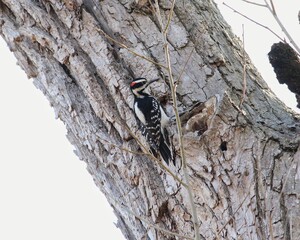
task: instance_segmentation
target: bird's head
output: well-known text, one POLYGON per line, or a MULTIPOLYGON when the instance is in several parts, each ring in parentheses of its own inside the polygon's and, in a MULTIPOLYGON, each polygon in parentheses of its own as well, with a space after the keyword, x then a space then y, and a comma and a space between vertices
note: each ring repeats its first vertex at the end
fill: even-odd
POLYGON ((143 96, 144 94, 143 92, 147 86, 148 86, 152 83, 159 80, 159 78, 148 81, 144 78, 135 78, 130 84, 130 88, 134 95, 138 97, 143 96))

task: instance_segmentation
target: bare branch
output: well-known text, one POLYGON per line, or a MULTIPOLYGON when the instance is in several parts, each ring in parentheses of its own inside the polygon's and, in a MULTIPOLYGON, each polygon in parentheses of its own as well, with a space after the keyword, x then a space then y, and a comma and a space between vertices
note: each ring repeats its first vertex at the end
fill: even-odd
POLYGON ((255 5, 262 7, 268 7, 264 4, 261 4, 250 1, 246 0, 241 0, 244 2, 255 5))
POLYGON ((115 120, 116 123, 120 125, 125 127, 128 132, 137 142, 141 148, 142 148, 143 152, 132 151, 132 150, 125 148, 122 147, 102 138, 100 139, 102 140, 113 146, 118 148, 123 151, 138 155, 144 155, 148 157, 153 161, 154 161, 163 169, 167 172, 184 187, 187 188, 187 184, 185 183, 177 176, 167 167, 157 158, 152 154, 150 153, 148 149, 140 140, 131 130, 127 125, 125 121, 121 120, 121 122, 115 120))
POLYGON ((165 27, 164 32, 165 33, 167 33, 168 29, 170 25, 171 20, 173 15, 174 8, 176 0, 173 0, 172 4, 168 18, 168 20, 165 27))
MULTIPOLYGON (((182 75, 186 68, 187 64, 189 61, 195 48, 193 47, 184 65, 177 80, 176 80, 175 84, 178 85, 180 80, 181 80, 182 75)), ((176 90, 175 91, 176 93, 176 90)))
MULTIPOLYGON (((170 85, 174 111, 175 113, 177 129, 180 148, 180 154, 182 162, 183 168, 184 178, 187 185, 187 190, 191 207, 192 213, 193 222, 195 234, 195 240, 200 240, 199 226, 199 222, 194 201, 194 195, 192 191, 192 189, 189 182, 189 176, 187 172, 187 165, 186 160, 183 143, 183 138, 181 126, 181 121, 179 115, 177 103, 177 99, 175 87, 172 70, 171 63, 169 47, 167 39, 167 33, 168 25, 167 25, 164 32, 162 32, 163 41, 164 43, 165 55, 167 66, 167 70, 168 72, 170 85)), ((161 16, 158 1, 159 0, 155 0, 155 4, 157 17, 162 29, 164 29, 161 16)), ((173 5, 175 4, 175 0, 173 0, 173 5)), ((169 18, 171 16, 172 16, 170 12, 169 18)), ((170 23, 170 21, 167 22, 170 23)))
POLYGON ((163 164, 162 164, 160 160, 151 154, 148 150, 138 138, 127 126, 128 125, 124 125, 132 137, 136 140, 143 150, 144 154, 159 164, 161 168, 168 172, 171 176, 186 188, 187 188, 187 184, 185 183, 180 179, 168 168, 163 164))
POLYGON ((148 156, 148 153, 136 151, 131 150, 118 145, 113 143, 112 142, 107 140, 103 138, 101 138, 99 137, 100 140, 107 143, 108 144, 121 150, 132 154, 139 155, 144 155, 148 156))
POLYGON ((242 206, 243 205, 245 201, 248 197, 250 194, 250 188, 248 192, 246 195, 243 200, 239 205, 238 207, 232 215, 228 220, 218 232, 218 236, 220 234, 230 221, 232 221, 233 217, 238 211, 242 206))
POLYGON ((275 8, 272 0, 270 0, 270 1, 272 8, 272 13, 277 16, 275 8))
MULTIPOLYGON (((273 0, 268 0, 270 1, 270 5, 267 0, 264 0, 265 4, 260 4, 247 0, 242 0, 243 2, 247 2, 247 3, 263 7, 266 7, 271 13, 283 32, 291 44, 296 50, 298 53, 299 56, 300 54, 300 49, 299 47, 293 39, 280 20, 276 12, 273 0)), ((268 27, 264 25, 257 22, 241 13, 231 7, 225 3, 223 1, 223 4, 235 12, 247 19, 264 28, 268 30, 281 40, 282 42, 286 42, 286 40, 282 38, 268 27)), ((298 16, 299 18, 300 16, 300 10, 298 16)))
POLYGON ((100 28, 96 28, 96 32, 97 31, 105 37, 117 44, 121 47, 125 49, 129 52, 136 56, 140 57, 141 58, 158 66, 162 68, 167 69, 167 67, 161 64, 156 62, 151 59, 144 56, 140 54, 139 54, 132 50, 124 44, 116 40, 107 34, 101 29, 100 28))
POLYGON ((272 30, 268 27, 250 18, 236 10, 230 6, 223 2, 224 5, 232 10, 234 10, 232 11, 240 15, 254 23, 266 29, 276 36, 278 38, 283 42, 284 42, 286 41, 282 38, 272 30))
MULTIPOLYGON (((282 23, 278 17, 275 11, 275 10, 272 0, 271 1, 271 5, 273 6, 270 6, 266 0, 264 0, 267 6, 267 7, 272 14, 278 24, 292 45, 296 50, 298 52, 298 56, 300 53, 300 49, 299 47, 295 42, 291 36, 282 23)), ((285 42, 287 41, 282 41, 285 42)))

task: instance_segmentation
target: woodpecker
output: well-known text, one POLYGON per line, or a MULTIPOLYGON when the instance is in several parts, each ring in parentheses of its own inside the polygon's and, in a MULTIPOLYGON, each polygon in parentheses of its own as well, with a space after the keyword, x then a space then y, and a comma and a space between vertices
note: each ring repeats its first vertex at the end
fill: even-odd
POLYGON ((151 151, 156 157, 158 150, 163 159, 168 165, 171 160, 175 166, 175 161, 172 156, 171 149, 169 141, 168 134, 166 127, 169 122, 169 118, 164 111, 157 99, 143 91, 152 83, 159 80, 159 79, 148 81, 144 78, 135 78, 130 84, 130 88, 134 96, 134 107, 133 105, 134 112, 139 124, 139 127, 143 135, 146 139, 150 146, 151 151))

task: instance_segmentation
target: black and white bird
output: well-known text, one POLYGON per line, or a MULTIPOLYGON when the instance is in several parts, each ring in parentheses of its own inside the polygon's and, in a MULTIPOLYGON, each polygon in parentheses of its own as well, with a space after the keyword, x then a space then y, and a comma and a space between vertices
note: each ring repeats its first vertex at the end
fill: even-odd
POLYGON ((151 152, 156 156, 158 151, 164 160, 168 165, 171 160, 175 166, 175 161, 173 157, 169 141, 167 129, 166 128, 169 122, 169 118, 164 111, 157 99, 143 91, 152 83, 160 79, 148 81, 144 78, 138 78, 133 80, 130 84, 130 88, 134 96, 134 107, 133 105, 134 112, 139 123, 139 127, 143 135, 146 139, 150 146, 151 152))

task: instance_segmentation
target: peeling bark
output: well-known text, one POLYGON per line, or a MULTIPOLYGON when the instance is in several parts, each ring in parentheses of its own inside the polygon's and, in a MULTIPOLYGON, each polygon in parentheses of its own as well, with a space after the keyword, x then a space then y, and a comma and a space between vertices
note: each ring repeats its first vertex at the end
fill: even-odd
MULTIPOLYGON (((17 58, 18 63, 48 99, 56 114, 65 124, 69 141, 74 145, 78 158, 87 163, 87 169, 114 209, 118 220, 118 225, 127 239, 183 239, 150 227, 143 219, 161 228, 186 236, 192 237, 194 233, 190 207, 185 188, 148 157, 131 153, 120 148, 140 151, 140 147, 127 129, 139 135, 131 107, 133 100, 128 85, 132 78, 142 76, 150 79, 158 77, 162 79, 151 88, 153 94, 164 101, 164 105, 169 115, 173 115, 168 82, 164 77, 167 73, 163 67, 151 63, 134 55, 97 31, 101 30, 130 49, 163 65, 165 61, 162 40, 158 22, 148 1, 118 0, 70 0, 66 1, 44 0, 0 0, 0 32, 17 58)), ((247 72, 247 96, 240 109, 239 105, 243 90, 243 73, 241 44, 224 21, 214 3, 208 0, 198 1, 177 1, 168 36, 174 79, 178 79, 192 49, 195 49, 177 86, 180 112, 184 112, 186 119, 183 123, 184 133, 184 145, 186 152, 188 169, 200 224, 201 239, 300 239, 300 177, 299 116, 287 109, 274 95, 250 62, 247 72)), ((161 13, 166 22, 172 2, 165 0, 160 2, 161 13)), ((179 150, 175 124, 171 123, 170 129, 174 146, 179 150)), ((182 180, 182 168, 171 166, 169 167, 182 180)))

